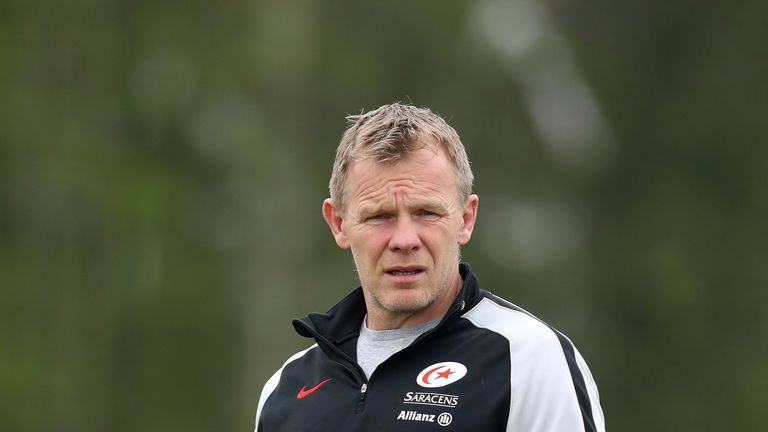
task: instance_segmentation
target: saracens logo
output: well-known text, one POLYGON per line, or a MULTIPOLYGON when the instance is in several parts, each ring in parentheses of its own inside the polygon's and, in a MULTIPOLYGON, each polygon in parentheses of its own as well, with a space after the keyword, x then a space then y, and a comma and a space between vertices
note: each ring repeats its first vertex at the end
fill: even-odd
POLYGON ((455 382, 459 380, 465 376, 467 372, 467 368, 462 364, 457 362, 440 362, 427 367, 419 373, 416 380, 418 385, 428 388, 433 388, 442 387, 455 382))

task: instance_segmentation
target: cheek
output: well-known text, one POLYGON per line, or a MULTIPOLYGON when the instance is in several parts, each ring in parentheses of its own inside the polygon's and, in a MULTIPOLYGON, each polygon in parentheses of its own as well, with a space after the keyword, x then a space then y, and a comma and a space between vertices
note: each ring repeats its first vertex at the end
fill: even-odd
POLYGON ((444 227, 444 228, 430 232, 422 237, 423 241, 433 256, 438 257, 446 256, 452 253, 453 249, 458 247, 457 231, 444 227))
POLYGON ((365 256, 368 257, 379 255, 382 250, 386 248, 386 236, 383 235, 375 230, 367 230, 364 232, 358 232, 354 237, 350 239, 351 248, 354 255, 361 258, 365 256))
POLYGON ((460 233, 460 225, 454 220, 447 220, 436 226, 434 230, 430 234, 436 241, 440 241, 444 243, 457 243, 460 233))

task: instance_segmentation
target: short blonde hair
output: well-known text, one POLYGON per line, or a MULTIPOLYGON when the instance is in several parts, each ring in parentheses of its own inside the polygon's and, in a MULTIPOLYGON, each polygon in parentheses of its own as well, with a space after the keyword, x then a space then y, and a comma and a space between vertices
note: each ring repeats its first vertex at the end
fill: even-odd
POLYGON ((348 126, 338 146, 329 187, 331 198, 337 207, 343 211, 346 204, 346 186, 349 167, 353 162, 371 158, 380 163, 396 163, 415 151, 428 147, 436 142, 447 151, 454 165, 460 202, 464 202, 472 191, 473 175, 465 149, 457 133, 445 120, 428 109, 397 103, 393 103, 359 115, 346 116, 348 126))

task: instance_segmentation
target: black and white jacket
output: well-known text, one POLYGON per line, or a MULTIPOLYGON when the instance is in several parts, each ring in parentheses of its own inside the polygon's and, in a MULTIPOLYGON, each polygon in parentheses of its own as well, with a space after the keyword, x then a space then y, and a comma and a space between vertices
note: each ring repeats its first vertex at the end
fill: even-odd
POLYGON ((363 432, 437 431, 494 432, 596 432, 605 430, 596 385, 584 360, 570 341, 562 334, 520 308, 481 289, 468 264, 461 263, 460 270, 464 285, 452 307, 439 324, 378 366, 368 381, 355 360, 359 327, 366 312, 362 290, 358 288, 325 314, 314 313, 293 322, 296 332, 317 341, 315 345, 291 357, 265 384, 257 409, 256 432, 358 431, 363 432))

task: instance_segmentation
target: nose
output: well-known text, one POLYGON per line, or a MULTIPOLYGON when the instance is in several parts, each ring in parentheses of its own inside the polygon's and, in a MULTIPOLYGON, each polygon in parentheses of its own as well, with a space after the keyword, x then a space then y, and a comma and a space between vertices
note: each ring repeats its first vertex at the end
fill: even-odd
POLYGON ((398 217, 394 226, 392 235, 390 239, 389 245, 390 251, 408 254, 417 251, 421 246, 421 241, 416 223, 408 217, 398 217))

